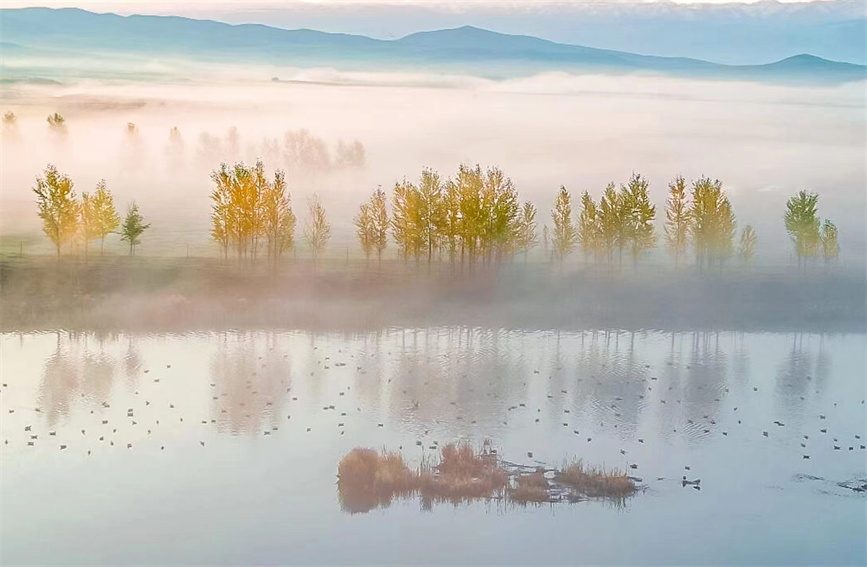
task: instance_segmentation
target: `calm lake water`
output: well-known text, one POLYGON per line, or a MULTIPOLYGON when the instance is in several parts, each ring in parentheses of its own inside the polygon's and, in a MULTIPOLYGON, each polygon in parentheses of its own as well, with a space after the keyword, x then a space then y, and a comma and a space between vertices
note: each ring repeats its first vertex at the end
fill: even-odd
POLYGON ((1 336, 2 564, 290 563, 637 564, 865 564, 866 497, 839 484, 865 478, 865 335, 520 332, 463 328, 435 328, 360 334, 289 332, 250 332, 172 335, 6 334, 1 336), (402 500, 362 515, 341 511, 336 488, 337 461, 355 446, 400 449, 411 463, 431 452, 429 445, 467 438, 478 444, 488 437, 508 461, 560 465, 566 457, 623 468, 633 463, 646 488, 621 506, 594 501, 521 507, 496 501, 457 505, 437 504, 427 512, 417 500, 402 500), (680 485, 682 476, 701 480, 701 491, 680 485))

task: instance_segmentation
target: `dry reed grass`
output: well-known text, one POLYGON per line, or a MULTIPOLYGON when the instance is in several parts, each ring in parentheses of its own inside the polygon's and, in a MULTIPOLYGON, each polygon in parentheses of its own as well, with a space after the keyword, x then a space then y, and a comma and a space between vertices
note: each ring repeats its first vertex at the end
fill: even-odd
POLYGON ((555 472, 552 482, 546 478, 544 468, 530 472, 509 472, 496 454, 486 450, 487 443, 478 452, 467 442, 443 445, 437 458, 422 461, 417 470, 410 470, 400 454, 364 448, 355 448, 338 463, 338 492, 342 508, 352 513, 363 513, 378 507, 388 507, 395 497, 420 496, 425 507, 429 508, 435 501, 456 503, 501 497, 520 504, 551 502, 565 499, 552 493, 553 489, 569 491, 566 501, 576 501, 585 497, 623 500, 635 491, 635 484, 626 474, 614 469, 587 467, 579 460, 555 472))
POLYGON ((580 459, 566 466, 554 475, 557 481, 577 491, 585 496, 593 498, 603 497, 610 498, 621 498, 631 495, 636 489, 635 483, 623 472, 616 469, 607 469, 603 467, 586 467, 580 459))
POLYGON ((508 494, 510 500, 521 504, 532 503, 542 503, 551 501, 550 486, 548 481, 544 475, 544 470, 538 470, 534 472, 526 475, 520 475, 515 478, 515 487, 509 489, 508 494))

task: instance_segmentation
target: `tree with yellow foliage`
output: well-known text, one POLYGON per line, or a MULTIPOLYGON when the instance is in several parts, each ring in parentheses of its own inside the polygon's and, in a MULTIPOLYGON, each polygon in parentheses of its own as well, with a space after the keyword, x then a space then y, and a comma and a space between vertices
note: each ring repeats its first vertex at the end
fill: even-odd
POLYGON ((55 246, 58 259, 60 257, 61 247, 72 240, 75 236, 78 230, 79 211, 80 207, 75 195, 73 182, 69 177, 58 172, 56 167, 50 164, 46 168, 43 176, 37 178, 33 191, 37 196, 38 214, 43 223, 43 230, 55 246))
POLYGON ((555 252, 561 262, 575 247, 578 241, 578 234, 572 219, 571 195, 564 186, 560 187, 552 212, 552 218, 554 226, 552 238, 555 252))
POLYGON ((113 196, 106 188, 105 179, 97 183, 95 194, 82 193, 80 208, 80 223, 85 255, 85 259, 88 254, 88 245, 91 240, 101 239, 100 254, 104 254, 104 242, 107 235, 115 231, 120 223, 120 217, 113 203, 113 196))
POLYGON ((735 218, 730 202, 723 189, 721 181, 703 177, 693 183, 692 196, 692 202, 689 214, 692 222, 692 237, 699 270, 703 269, 706 264, 709 268, 715 260, 720 266, 724 260, 733 254, 733 243, 736 226, 735 218))

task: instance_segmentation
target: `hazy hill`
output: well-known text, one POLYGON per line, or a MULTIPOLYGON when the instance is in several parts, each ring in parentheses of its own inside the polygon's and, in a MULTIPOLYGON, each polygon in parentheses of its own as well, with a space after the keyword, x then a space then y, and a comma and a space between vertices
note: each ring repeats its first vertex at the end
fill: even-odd
POLYGON ((168 16, 121 16, 114 14, 98 14, 78 9, 27 8, 0 10, 0 35, 3 39, 3 59, 28 56, 28 50, 60 51, 72 55, 95 54, 102 58, 119 55, 147 56, 169 56, 224 61, 312 66, 328 65, 339 68, 428 68, 496 77, 526 74, 549 70, 608 72, 646 72, 705 78, 740 78, 754 80, 836 82, 867 78, 867 67, 802 55, 764 65, 730 66, 686 58, 657 57, 557 43, 533 37, 498 33, 468 26, 458 28, 416 33, 396 40, 379 40, 357 35, 328 33, 304 29, 289 30, 257 24, 232 25, 219 22, 168 16))

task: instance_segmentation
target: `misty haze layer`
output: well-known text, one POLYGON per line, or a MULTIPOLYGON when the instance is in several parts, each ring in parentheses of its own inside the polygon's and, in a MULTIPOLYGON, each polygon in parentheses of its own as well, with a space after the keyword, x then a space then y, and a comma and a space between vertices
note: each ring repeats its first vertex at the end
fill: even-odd
POLYGON ((652 199, 662 211, 669 182, 679 173, 691 180, 703 175, 721 179, 731 198, 739 225, 753 224, 759 235, 758 255, 788 261, 792 250, 781 221, 786 199, 803 188, 820 193, 819 215, 833 219, 839 227, 842 259, 864 258, 864 188, 867 181, 864 83, 853 83, 832 87, 788 87, 748 83, 697 81, 635 76, 609 77, 546 73, 527 78, 497 81, 465 76, 420 73, 342 73, 327 69, 193 65, 158 59, 146 64, 160 79, 147 76, 138 81, 84 80, 67 85, 2 85, 2 112, 12 111, 19 117, 15 130, 3 132, 2 205, 2 232, 6 235, 39 235, 31 187, 48 162, 72 176, 78 191, 90 191, 103 177, 122 208, 134 198, 154 227, 140 248, 143 254, 179 253, 188 245, 197 253, 216 254, 216 246, 209 243, 210 171, 223 160, 264 158, 267 169, 286 168, 280 149, 286 131, 305 128, 333 148, 341 140, 360 139, 367 151, 366 168, 310 175, 288 172, 294 208, 303 222, 304 199, 318 193, 334 226, 333 247, 355 246, 351 223, 359 204, 380 184, 389 194, 396 180, 416 179, 426 165, 450 177, 461 163, 500 166, 514 181, 522 198, 531 200, 539 206, 541 224, 550 224, 550 206, 561 183, 576 195, 586 189, 597 198, 608 182, 625 183, 633 171, 650 179, 652 199), (238 131, 237 150, 210 153, 201 145, 203 132, 223 140, 233 125, 238 131), (167 150, 170 128, 177 126, 183 141, 178 167, 170 168, 167 150), (56 110, 64 115, 69 135, 62 141, 50 135, 45 117, 56 110), (133 142, 124 133, 132 121, 140 134, 133 142))

